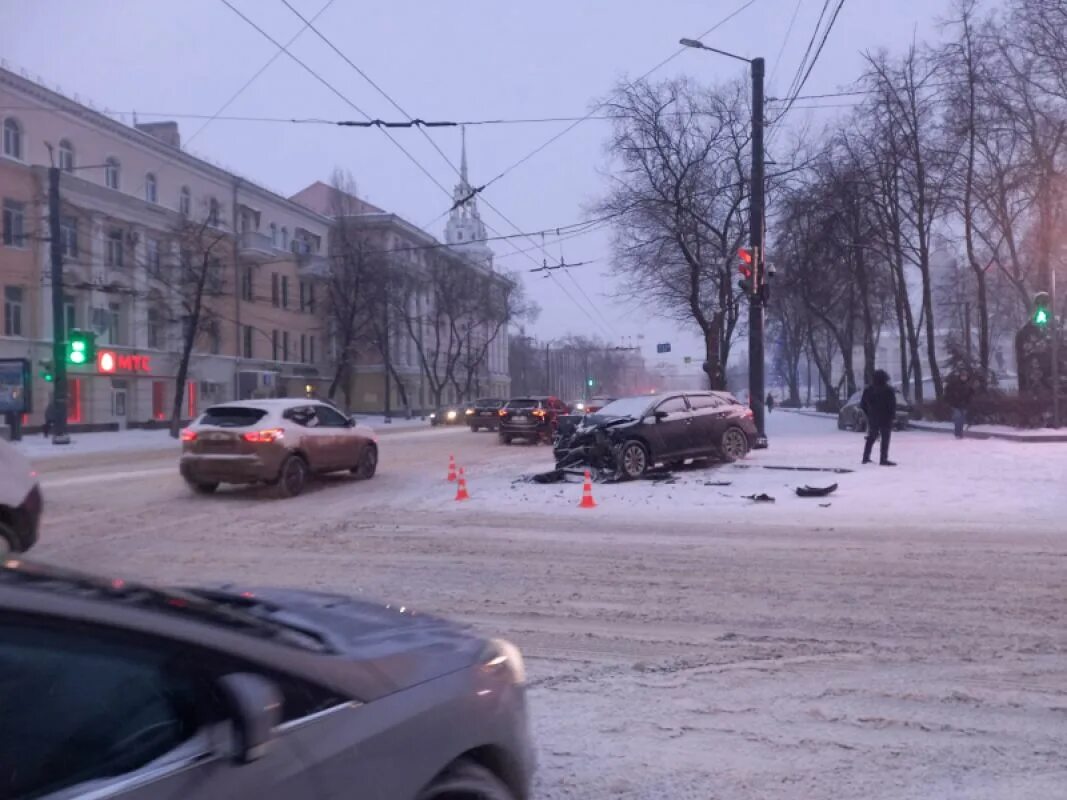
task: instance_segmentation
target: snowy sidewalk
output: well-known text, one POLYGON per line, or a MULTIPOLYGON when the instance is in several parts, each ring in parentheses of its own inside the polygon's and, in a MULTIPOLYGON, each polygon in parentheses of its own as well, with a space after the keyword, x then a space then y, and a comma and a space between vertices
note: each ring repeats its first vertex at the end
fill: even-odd
MULTIPOLYGON (((1044 428, 1030 429, 1023 429, 1002 425, 970 425, 965 428, 964 438, 983 439, 998 439, 1009 441, 1027 443, 1048 443, 1067 442, 1067 429, 1044 428)), ((930 432, 950 433, 954 431, 954 423, 929 420, 910 421, 909 427, 914 430, 930 432)), ((838 415, 827 412, 819 412, 808 409, 781 409, 786 413, 796 414, 816 418, 836 420, 838 415)))

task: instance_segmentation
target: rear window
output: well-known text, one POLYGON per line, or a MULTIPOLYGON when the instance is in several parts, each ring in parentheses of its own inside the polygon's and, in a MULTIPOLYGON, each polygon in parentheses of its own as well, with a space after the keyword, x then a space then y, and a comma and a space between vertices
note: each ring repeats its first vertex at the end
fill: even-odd
POLYGON ((503 401, 499 399, 489 398, 483 398, 475 401, 475 405, 480 406, 493 406, 498 407, 502 405, 503 401))
POLYGON ((540 406, 541 401, 537 399, 526 398, 524 399, 512 399, 505 405, 510 409, 523 409, 536 408, 540 406))
POLYGON ((213 407, 206 410, 200 420, 200 424, 222 427, 245 427, 254 425, 268 413, 262 409, 251 407, 213 407))

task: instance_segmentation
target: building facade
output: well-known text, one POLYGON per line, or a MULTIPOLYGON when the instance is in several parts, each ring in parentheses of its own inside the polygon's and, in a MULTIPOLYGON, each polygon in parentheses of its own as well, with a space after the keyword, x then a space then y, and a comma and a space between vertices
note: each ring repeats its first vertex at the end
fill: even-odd
POLYGON ((4 68, 0 70, 0 117, 4 134, 0 160, 0 201, 3 207, 3 239, 0 245, 0 288, 4 295, 0 357, 29 359, 34 377, 32 410, 24 422, 40 425, 49 400, 53 331, 48 189, 48 166, 60 167, 63 327, 94 332, 99 353, 112 354, 104 361, 69 367, 69 422, 75 426, 151 426, 170 418, 175 399, 175 379, 197 295, 202 300, 182 403, 182 416, 193 416, 207 403, 251 396, 319 393, 328 373, 326 336, 318 309, 330 219, 182 150, 178 126, 172 122, 129 126, 4 68), (188 276, 200 262, 207 265, 203 290, 189 285, 188 276))
POLYGON ((444 243, 395 214, 389 213, 333 186, 318 181, 290 198, 333 220, 330 256, 332 269, 345 269, 345 246, 351 250, 353 243, 390 274, 391 301, 364 312, 381 321, 376 330, 362 335, 350 349, 350 369, 344 394, 353 410, 364 412, 424 412, 439 403, 453 403, 485 396, 508 398, 511 388, 508 354, 508 320, 485 309, 510 291, 510 279, 494 271, 492 250, 485 244, 486 234, 467 175, 466 147, 464 143, 460 181, 454 190, 456 204, 446 225, 444 243), (465 291, 456 292, 457 281, 465 291))

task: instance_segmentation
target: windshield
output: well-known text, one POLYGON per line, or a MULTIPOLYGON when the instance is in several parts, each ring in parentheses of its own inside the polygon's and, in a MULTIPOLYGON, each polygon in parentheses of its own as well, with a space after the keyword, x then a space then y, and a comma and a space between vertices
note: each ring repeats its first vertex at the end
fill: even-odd
POLYGON ((612 401, 596 412, 599 417, 631 417, 636 419, 641 418, 651 405, 650 397, 635 396, 612 401))

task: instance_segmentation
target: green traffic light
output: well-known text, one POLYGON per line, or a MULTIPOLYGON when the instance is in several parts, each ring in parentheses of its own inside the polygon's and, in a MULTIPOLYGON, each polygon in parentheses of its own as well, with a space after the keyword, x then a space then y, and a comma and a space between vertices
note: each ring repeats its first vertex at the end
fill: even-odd
POLYGON ((589 387, 593 387, 596 381, 592 378, 588 378, 587 380, 587 384, 589 387))
POLYGON ((86 363, 86 357, 83 350, 74 349, 69 355, 68 361, 73 364, 80 365, 86 363))
POLYGON ((1035 311, 1033 318, 1034 324, 1041 326, 1047 325, 1049 321, 1049 315, 1047 310, 1043 308, 1040 308, 1035 311))

